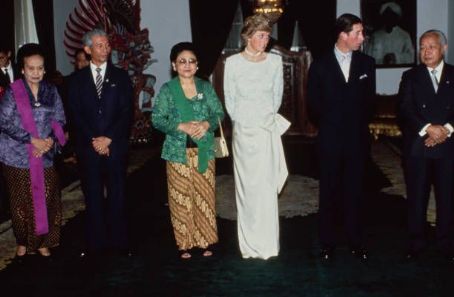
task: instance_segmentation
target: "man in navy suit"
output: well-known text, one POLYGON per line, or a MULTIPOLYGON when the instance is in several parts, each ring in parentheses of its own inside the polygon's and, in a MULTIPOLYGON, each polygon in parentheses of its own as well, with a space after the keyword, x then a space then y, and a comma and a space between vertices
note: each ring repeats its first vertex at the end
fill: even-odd
POLYGON ((88 251, 94 253, 109 249, 116 251, 126 251, 128 247, 127 223, 125 209, 125 187, 128 143, 133 101, 133 91, 130 79, 127 72, 114 66, 108 61, 111 50, 107 34, 103 30, 95 29, 84 35, 83 39, 84 49, 91 57, 90 65, 74 73, 70 79, 68 94, 68 103, 76 133, 76 152, 81 173, 81 183, 86 205, 86 220, 88 251), (108 189, 106 200, 104 196, 104 188, 108 189))
POLYGON ((407 188, 409 243, 408 259, 415 259, 426 246, 426 215, 431 186, 434 186, 437 209, 436 233, 439 246, 450 262, 454 262, 453 245, 453 220, 454 140, 452 136, 454 124, 454 67, 442 61, 447 48, 447 39, 441 31, 435 30, 429 30, 420 37, 420 56, 421 64, 403 73, 399 93, 400 97, 399 112, 400 118, 403 128, 403 147, 404 169, 407 188))
POLYGON ((368 256, 364 244, 361 215, 363 196, 363 178, 365 171, 365 164, 369 151, 369 135, 368 124, 373 112, 373 99, 375 95, 375 64, 372 58, 358 51, 364 40, 362 21, 357 16, 350 14, 343 14, 336 20, 335 29, 337 39, 333 48, 319 59, 314 61, 310 68, 308 78, 308 101, 310 114, 318 125, 319 131, 317 142, 320 162, 319 209, 319 234, 321 249, 321 258, 328 261, 333 257, 336 244, 336 218, 340 209, 342 209, 343 223, 351 253, 365 261, 368 256))

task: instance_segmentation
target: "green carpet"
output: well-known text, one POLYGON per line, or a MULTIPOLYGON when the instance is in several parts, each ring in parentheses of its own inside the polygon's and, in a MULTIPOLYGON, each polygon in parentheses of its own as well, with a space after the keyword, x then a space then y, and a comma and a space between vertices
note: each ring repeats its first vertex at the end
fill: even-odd
MULTIPOLYGON (((205 258, 195 252, 192 259, 184 261, 178 257, 172 232, 166 198, 164 163, 155 158, 128 178, 129 208, 131 224, 131 235, 135 256, 131 258, 107 258, 97 267, 86 266, 77 259, 77 252, 83 247, 83 214, 76 216, 64 226, 60 247, 54 251, 55 259, 50 263, 44 263, 32 256, 23 264, 13 263, 0 273, 0 296, 57 296, 61 297, 104 296, 250 296, 379 297, 399 296, 450 297, 454 291, 454 266, 446 264, 434 246, 430 247, 417 263, 408 263, 404 261, 406 234, 405 222, 406 202, 402 197, 381 193, 377 190, 388 182, 375 166, 369 170, 366 216, 366 229, 371 259, 367 264, 361 263, 350 255, 345 245, 339 245, 334 263, 325 264, 318 259, 317 214, 301 217, 281 218, 281 248, 279 256, 267 261, 251 259, 243 260, 238 250, 235 221, 218 219, 220 241, 212 258, 205 258)), ((429 234, 433 240, 434 230, 428 226, 429 234)))

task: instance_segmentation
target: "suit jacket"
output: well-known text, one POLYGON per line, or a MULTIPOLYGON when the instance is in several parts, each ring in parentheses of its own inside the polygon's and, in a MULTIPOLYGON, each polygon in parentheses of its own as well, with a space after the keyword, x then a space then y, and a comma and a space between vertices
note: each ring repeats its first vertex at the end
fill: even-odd
POLYGON ((419 65, 403 73, 399 91, 399 118, 403 132, 403 150, 405 156, 410 156, 436 158, 454 158, 454 141, 452 136, 443 143, 431 148, 426 147, 424 144, 425 137, 419 136, 419 132, 427 123, 442 125, 449 123, 454 127, 454 66, 445 63, 442 72, 437 93, 435 92, 429 72, 427 68, 424 64, 419 65))
POLYGON ((358 51, 352 53, 351 63, 348 82, 346 82, 333 49, 310 65, 308 79, 308 97, 309 111, 313 121, 318 124, 319 130, 318 140, 321 153, 338 154, 342 152, 357 154, 366 150, 369 142, 369 134, 368 125, 374 110, 375 86, 375 64, 374 59, 358 51))
POLYGON ((132 84, 127 72, 108 63, 104 79, 101 98, 98 98, 95 85, 90 67, 86 67, 74 73, 71 77, 68 92, 68 104, 71 116, 76 132, 76 150, 80 153, 94 152, 91 142, 93 137, 105 136, 110 138, 113 141, 109 147, 111 157, 120 156, 126 154, 128 145, 131 117, 132 119, 133 93, 132 84))
MULTIPOLYGON (((6 75, 3 71, 3 69, 0 69, 0 87, 4 88, 5 89, 9 86, 10 82, 6 76, 6 75)), ((13 81, 21 77, 18 71, 16 66, 12 64, 13 72, 13 81)))

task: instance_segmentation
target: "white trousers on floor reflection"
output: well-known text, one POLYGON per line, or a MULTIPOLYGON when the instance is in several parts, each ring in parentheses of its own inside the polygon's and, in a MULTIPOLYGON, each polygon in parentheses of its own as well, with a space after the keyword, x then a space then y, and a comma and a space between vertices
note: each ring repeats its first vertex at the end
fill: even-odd
POLYGON ((277 196, 285 182, 288 174, 281 138, 290 123, 278 114, 269 119, 263 127, 245 127, 238 123, 234 124, 232 144, 234 161, 234 173, 236 200, 238 215, 238 235, 239 245, 243 258, 258 258, 267 259, 273 256, 277 256, 279 252, 279 221, 277 196))

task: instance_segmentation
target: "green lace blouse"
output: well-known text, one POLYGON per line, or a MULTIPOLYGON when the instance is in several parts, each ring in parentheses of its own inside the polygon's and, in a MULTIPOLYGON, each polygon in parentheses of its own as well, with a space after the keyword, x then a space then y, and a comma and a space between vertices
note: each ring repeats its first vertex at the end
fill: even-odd
MULTIPOLYGON (((157 129, 166 134, 165 140, 163 146, 161 157, 166 160, 186 164, 186 147, 187 135, 183 132, 177 130, 178 125, 182 122, 180 114, 176 107, 170 86, 170 82, 166 82, 161 88, 156 98, 155 104, 153 108, 151 118, 153 126, 157 129)), ((196 121, 208 121, 210 125, 207 134, 213 135, 218 126, 218 117, 222 120, 224 116, 224 112, 221 103, 210 82, 201 79, 196 77, 195 80, 197 95, 187 100, 190 100, 194 115, 196 121)), ((214 144, 213 142, 208 150, 208 160, 214 159, 214 144)), ((180 79, 177 77, 172 80, 180 79)))

